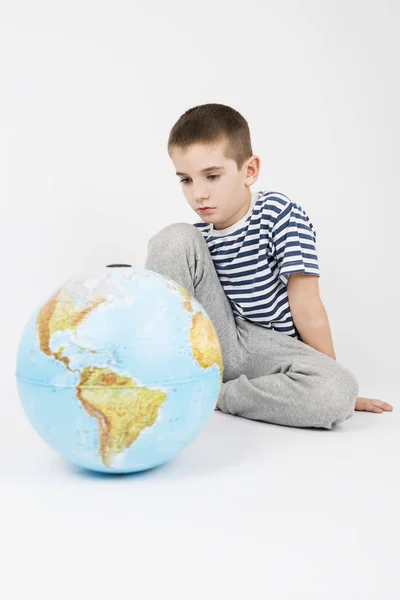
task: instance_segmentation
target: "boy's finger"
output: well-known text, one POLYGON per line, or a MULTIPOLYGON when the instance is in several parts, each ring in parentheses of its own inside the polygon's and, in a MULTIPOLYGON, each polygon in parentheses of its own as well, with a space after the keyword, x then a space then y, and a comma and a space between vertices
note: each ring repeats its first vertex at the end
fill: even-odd
POLYGON ((374 405, 382 409, 383 410, 392 410, 392 406, 384 401, 374 400, 372 401, 374 405))

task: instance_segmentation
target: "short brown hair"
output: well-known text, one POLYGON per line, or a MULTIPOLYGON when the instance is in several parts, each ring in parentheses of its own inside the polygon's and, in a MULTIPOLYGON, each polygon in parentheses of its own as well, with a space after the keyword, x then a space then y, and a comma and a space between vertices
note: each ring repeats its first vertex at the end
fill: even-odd
POLYGON ((209 144, 226 140, 225 156, 235 161, 239 171, 243 165, 246 159, 250 158, 253 154, 248 123, 240 113, 231 107, 222 104, 210 103, 190 108, 180 117, 171 130, 168 141, 168 154, 175 146, 184 149, 195 143, 209 144))

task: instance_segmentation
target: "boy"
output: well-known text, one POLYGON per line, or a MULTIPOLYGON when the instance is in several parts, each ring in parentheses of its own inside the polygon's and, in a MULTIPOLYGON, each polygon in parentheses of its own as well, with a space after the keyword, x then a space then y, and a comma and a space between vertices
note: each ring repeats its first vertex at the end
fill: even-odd
POLYGON ((224 363, 224 377, 216 408, 226 413, 282 425, 328 429, 350 417, 355 409, 376 412, 391 411, 392 407, 384 402, 357 397, 358 385, 353 375, 336 361, 327 315, 319 295, 319 266, 315 247, 316 233, 304 210, 279 192, 251 192, 250 187, 258 178, 261 159, 253 154, 247 121, 231 107, 219 104, 207 104, 192 108, 185 112, 172 128, 168 142, 168 153, 175 167, 187 201, 202 221, 194 225, 181 223, 168 226, 150 239, 145 267, 175 280, 200 302, 212 320, 220 340, 224 363))

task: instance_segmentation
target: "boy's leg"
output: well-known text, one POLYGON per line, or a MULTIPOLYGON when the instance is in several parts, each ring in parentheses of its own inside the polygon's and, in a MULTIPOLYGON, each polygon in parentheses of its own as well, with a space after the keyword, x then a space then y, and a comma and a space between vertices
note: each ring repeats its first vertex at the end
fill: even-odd
POLYGON ((224 292, 215 269, 205 241, 201 233, 192 225, 185 223, 178 223, 167 226, 149 240, 148 247, 148 252, 145 264, 145 268, 156 272, 168 277, 184 287, 202 306, 208 314, 217 332, 221 346, 224 366, 223 382, 237 377, 246 361, 246 353, 238 340, 236 324, 230 303, 224 292))
POLYGON ((284 334, 264 328, 248 321, 237 319, 238 337, 247 354, 247 360, 241 374, 235 379, 224 384, 218 401, 220 409, 224 412, 255 420, 297 427, 315 427, 329 429, 352 416, 358 392, 358 384, 354 376, 344 367, 334 360, 298 340, 284 334))
POLYGON ((283 334, 234 317, 229 301, 223 290, 202 234, 192 225, 182 223, 168 226, 152 237, 149 243, 145 267, 169 277, 187 289, 202 305, 211 318, 220 340, 224 363, 224 381, 218 402, 220 409, 224 412, 256 420, 298 427, 322 427, 328 429, 352 415, 357 394, 357 382, 349 371, 327 356, 318 352, 300 341, 283 334))

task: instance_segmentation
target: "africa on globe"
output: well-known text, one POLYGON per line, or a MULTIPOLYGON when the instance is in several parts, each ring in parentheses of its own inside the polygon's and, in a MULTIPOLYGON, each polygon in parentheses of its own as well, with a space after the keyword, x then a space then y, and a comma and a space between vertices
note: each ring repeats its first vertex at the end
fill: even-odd
POLYGON ((223 378, 223 364, 220 344, 214 326, 202 306, 177 283, 153 271, 122 265, 111 265, 101 271, 72 278, 62 285, 46 302, 35 310, 23 332, 17 355, 17 386, 24 410, 31 424, 46 443, 66 459, 88 469, 112 473, 126 473, 148 469, 169 461, 199 435, 207 423, 216 405, 223 378))

